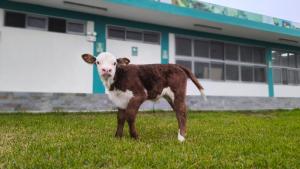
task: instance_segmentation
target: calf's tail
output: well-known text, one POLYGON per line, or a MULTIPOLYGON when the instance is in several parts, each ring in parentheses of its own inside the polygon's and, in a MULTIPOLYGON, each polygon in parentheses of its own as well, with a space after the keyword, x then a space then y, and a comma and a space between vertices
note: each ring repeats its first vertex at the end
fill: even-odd
POLYGON ((200 84, 194 74, 188 69, 180 65, 178 65, 186 74, 192 81, 198 89, 200 91, 201 95, 205 101, 207 100, 206 95, 205 95, 203 86, 200 84))

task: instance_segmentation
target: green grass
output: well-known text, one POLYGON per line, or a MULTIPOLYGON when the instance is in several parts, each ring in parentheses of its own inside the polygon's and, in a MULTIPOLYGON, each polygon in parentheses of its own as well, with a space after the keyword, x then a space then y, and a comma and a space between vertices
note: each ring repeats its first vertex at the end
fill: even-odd
POLYGON ((125 129, 125 135, 123 139, 114 138, 116 126, 116 114, 87 113, 73 114, 54 113, 50 114, 0 114, 0 168, 44 168, 48 169, 69 168, 158 168, 162 169, 169 168, 289 168, 300 168, 300 110, 291 111, 261 112, 252 113, 242 112, 190 112, 188 119, 188 133, 186 142, 180 144, 177 140, 177 122, 174 113, 169 112, 151 113, 138 113, 137 126, 140 136, 138 141, 130 139, 127 125, 125 129))

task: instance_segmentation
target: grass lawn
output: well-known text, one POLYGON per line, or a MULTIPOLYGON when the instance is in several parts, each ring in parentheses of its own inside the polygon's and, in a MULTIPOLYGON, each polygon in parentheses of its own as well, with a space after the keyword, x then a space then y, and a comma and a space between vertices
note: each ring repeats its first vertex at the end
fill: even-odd
POLYGON ((0 168, 51 168, 55 169, 66 168, 156 168, 164 169, 169 168, 289 168, 300 168, 300 109, 291 111, 261 112, 252 113, 240 112, 190 112, 188 119, 188 133, 186 142, 180 144, 177 139, 177 121, 173 112, 146 113, 139 113, 137 121, 137 128, 141 138, 137 141, 130 139, 127 125, 124 131, 125 135, 123 139, 114 138, 116 126, 116 113, 110 113, 103 114, 91 113, 69 114, 58 113, 46 114, 0 114, 0 168))

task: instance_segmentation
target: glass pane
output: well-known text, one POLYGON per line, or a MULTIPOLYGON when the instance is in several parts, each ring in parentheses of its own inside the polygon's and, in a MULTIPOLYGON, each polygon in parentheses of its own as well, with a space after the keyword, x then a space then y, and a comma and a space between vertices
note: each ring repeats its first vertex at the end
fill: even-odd
POLYGON ((69 32, 80 33, 84 33, 84 25, 85 24, 81 23, 68 22, 68 30, 69 32))
POLYGON ((27 25, 30 27, 32 27, 44 29, 46 28, 46 18, 37 17, 33 16, 30 16, 26 19, 28 19, 27 21, 27 25))
POLYGON ((279 84, 281 83, 281 69, 273 69, 273 82, 279 84))
POLYGON ((253 81, 253 67, 243 66, 241 68, 241 75, 242 81, 251 82, 253 81))
POLYGON ((254 47, 253 50, 253 62, 255 63, 266 64, 265 51, 265 49, 263 48, 254 47))
POLYGON ((209 56, 209 41, 197 40, 195 40, 194 43, 194 55, 198 57, 204 57, 208 58, 209 56))
POLYGON ((226 60, 231 60, 238 61, 238 45, 230 44, 225 44, 225 56, 226 60))
POLYGON ((295 53, 289 53, 289 67, 296 67, 297 66, 296 55, 295 53))
POLYGON ((5 15, 5 26, 17 27, 21 28, 25 28, 26 15, 21 13, 13 12, 6 12, 5 15))
POLYGON ((108 29, 108 37, 111 38, 123 39, 124 41, 125 37, 125 29, 120 27, 116 27, 110 26, 108 29))
POLYGON ((297 84, 300 84, 300 71, 298 71, 297 74, 297 84))
POLYGON ((282 69, 282 84, 288 84, 288 73, 287 69, 282 69))
POLYGON ((192 66, 191 61, 190 61, 176 60, 176 64, 182 65, 183 66, 191 70, 192 70, 192 66))
POLYGON ((191 39, 179 37, 176 37, 176 55, 191 56, 192 47, 192 43, 191 39))
POLYGON ((160 34, 155 32, 144 32, 144 42, 157 43, 159 44, 160 42, 160 34))
POLYGON ((252 48, 247 46, 241 46, 240 49, 240 53, 241 61, 244 62, 252 62, 252 48))
POLYGON ((48 30, 53 32, 57 32, 64 33, 66 32, 66 20, 62 19, 54 18, 49 18, 48 25, 48 30))
POLYGON ((213 80, 224 80, 224 64, 220 63, 211 63, 211 67, 210 78, 213 80))
POLYGON ((255 76, 254 78, 255 82, 266 82, 266 69, 261 67, 255 67, 254 70, 254 76, 255 76))
POLYGON ((126 38, 128 39, 141 41, 142 39, 142 32, 135 31, 129 30, 126 32, 126 38))
POLYGON ((297 81, 296 80, 297 76, 296 78, 297 75, 297 72, 294 70, 288 70, 288 84, 296 84, 297 81))
POLYGON ((211 58, 215 59, 219 59, 224 60, 224 44, 221 42, 216 42, 212 41, 211 44, 210 52, 211 58))
POLYGON ((288 53, 287 52, 283 52, 279 55, 281 56, 280 61, 281 59, 281 66, 288 66, 288 53))
POLYGON ((226 80, 233 80, 238 81, 239 79, 239 67, 236 65, 226 65, 226 80))
POLYGON ((208 79, 209 77, 209 63, 207 63, 195 62, 194 66, 195 72, 195 76, 198 78, 204 79, 208 79))
POLYGON ((300 68, 300 53, 298 53, 297 56, 297 68, 300 68))
POLYGON ((280 64, 280 59, 281 55, 279 51, 272 51, 272 64, 275 66, 279 66, 280 64))

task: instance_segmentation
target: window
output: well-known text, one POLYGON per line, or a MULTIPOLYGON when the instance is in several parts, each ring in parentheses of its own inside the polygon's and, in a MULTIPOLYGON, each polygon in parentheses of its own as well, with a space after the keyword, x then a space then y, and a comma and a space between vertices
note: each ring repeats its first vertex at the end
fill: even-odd
POLYGON ((212 41, 211 44, 210 53, 211 51, 210 55, 211 53, 211 58, 215 59, 219 59, 224 60, 224 44, 222 42, 218 42, 212 41))
POLYGON ((241 61, 244 62, 252 62, 252 48, 247 46, 241 46, 240 49, 240 53, 241 61))
POLYGON ((288 70, 288 84, 296 84, 297 82, 297 71, 293 70, 288 70))
POLYGON ((286 69, 282 69, 282 84, 288 84, 288 70, 286 69))
POLYGON ((254 47, 253 50, 253 62, 256 63, 262 64, 266 64, 265 51, 263 48, 254 47))
POLYGON ((151 32, 145 31, 144 34, 144 42, 157 43, 159 44, 160 42, 160 34, 155 32, 151 32))
POLYGON ((194 55, 197 57, 203 57, 208 58, 209 56, 209 41, 199 40, 195 40, 194 43, 194 55))
POLYGON ((208 79, 209 77, 209 63, 195 62, 194 68, 195 70, 195 75, 197 78, 204 79, 208 79))
POLYGON ((246 66, 242 66, 241 69, 241 80, 247 82, 252 82, 253 80, 253 67, 246 66))
POLYGON ((274 50, 272 51, 273 61, 273 75, 274 83, 287 85, 292 84, 290 85, 296 84, 300 84, 300 81, 298 73, 300 71, 300 67, 298 67, 299 61, 300 63, 300 57, 299 59, 298 53, 289 51, 279 50, 274 50))
POLYGON ((32 14, 28 14, 15 12, 5 11, 5 17, 4 26, 8 26, 31 29, 37 29, 47 31, 63 33, 68 33, 79 34, 83 35, 85 32, 85 23, 82 21, 73 21, 71 20, 45 16, 32 14))
POLYGON ((192 43, 191 39, 179 37, 176 37, 176 55, 189 56, 191 56, 192 43))
POLYGON ((254 70, 254 81, 257 82, 266 82, 266 71, 264 67, 255 67, 254 70))
POLYGON ((289 59, 288 57, 289 62, 288 60, 289 64, 289 68, 290 67, 296 68, 297 66, 296 58, 296 54, 294 53, 289 53, 289 59))
POLYGON ((300 68, 300 53, 298 53, 297 56, 297 68, 300 68))
POLYGON ((125 29, 121 27, 110 26, 109 28, 108 26, 108 37, 111 38, 121 39, 125 40, 125 29))
POLYGON ((27 19, 27 26, 30 27, 34 28, 43 29, 43 30, 47 28, 46 27, 47 22, 46 18, 34 16, 28 16, 27 19))
POLYGON ((202 79, 207 79, 219 81, 222 80, 235 81, 239 82, 241 81, 250 82, 265 83, 267 80, 266 72, 267 68, 266 63, 266 57, 265 48, 252 46, 248 46, 212 40, 207 39, 193 38, 179 36, 175 36, 175 54, 177 55, 177 59, 176 63, 180 64, 192 69, 196 77, 202 79))
POLYGON ((53 32, 66 33, 66 21, 65 19, 53 18, 49 18, 48 29, 49 31, 53 32))
POLYGON ((278 51, 272 51, 272 62, 274 66, 279 66, 280 65, 280 61, 281 53, 278 51))
POLYGON ((237 81, 239 80, 239 66, 235 65, 229 65, 227 64, 225 69, 226 71, 226 80, 230 80, 237 81))
POLYGON ((298 71, 297 74, 297 84, 300 84, 300 71, 298 71))
POLYGON ((211 63, 210 78, 210 79, 215 80, 224 80, 224 64, 222 63, 211 63))
POLYGON ((276 68, 278 69, 273 69, 273 82, 278 84, 279 83, 283 82, 282 81, 281 76, 281 69, 280 69, 276 68))
POLYGON ((21 28, 25 28, 26 15, 21 13, 13 12, 6 12, 5 15, 5 26, 16 27, 21 28))
POLYGON ((84 25, 83 23, 75 22, 68 22, 67 25, 67 31, 73 33, 84 34, 85 31, 83 30, 85 30, 84 25))
POLYGON ((184 66, 184 67, 189 69, 192 70, 192 65, 190 61, 176 60, 176 64, 178 64, 184 66))
POLYGON ((238 45, 230 44, 225 44, 225 56, 226 60, 229 60, 238 61, 239 57, 238 59, 238 45))
POLYGON ((281 61, 280 65, 283 66, 288 66, 289 65, 288 62, 289 64, 288 59, 289 54, 286 52, 282 52, 280 55, 280 61, 281 61))
POLYGON ((131 30, 127 30, 126 33, 126 39, 134 40, 141 41, 142 41, 142 32, 131 30))

